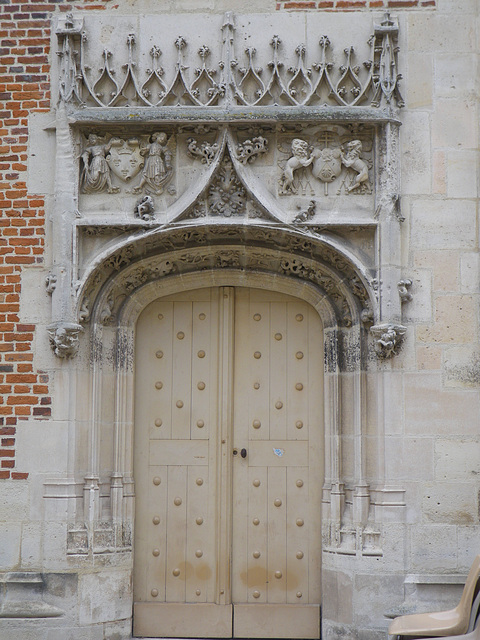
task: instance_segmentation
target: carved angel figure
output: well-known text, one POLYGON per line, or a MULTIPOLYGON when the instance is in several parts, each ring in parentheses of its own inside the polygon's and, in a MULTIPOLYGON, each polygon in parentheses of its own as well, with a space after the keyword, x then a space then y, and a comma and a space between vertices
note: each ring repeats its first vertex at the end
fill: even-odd
POLYGON ((145 157, 145 162, 142 173, 142 178, 140 184, 133 189, 133 193, 139 193, 145 186, 147 191, 157 195, 162 195, 165 184, 171 179, 173 173, 172 160, 172 155, 167 145, 167 134, 162 132, 155 132, 151 135, 150 142, 140 150, 140 154, 145 157))
POLYGON ((348 168, 350 168, 357 172, 354 182, 346 191, 350 192, 360 187, 364 183, 369 184, 368 165, 360 156, 362 149, 362 144, 360 140, 352 140, 347 145, 347 152, 345 155, 342 147, 342 156, 341 154, 342 163, 348 168))
POLYGON ((84 167, 81 178, 82 187, 83 193, 101 193, 106 187, 108 193, 118 193, 120 189, 112 185, 109 167, 106 158, 115 139, 112 139, 107 143, 95 134, 89 134, 87 141, 87 145, 81 156, 84 167))
POLYGON ((309 146, 307 142, 300 139, 296 138, 292 140, 291 148, 293 155, 287 160, 281 181, 281 188, 284 193, 290 192, 294 192, 294 172, 299 168, 308 166, 313 162, 313 157, 309 156, 309 146))

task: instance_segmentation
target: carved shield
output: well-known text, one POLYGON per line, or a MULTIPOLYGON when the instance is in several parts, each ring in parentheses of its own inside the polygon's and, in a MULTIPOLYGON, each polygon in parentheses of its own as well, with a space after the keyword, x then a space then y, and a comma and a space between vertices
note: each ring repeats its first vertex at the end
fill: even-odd
POLYGON ((144 164, 144 159, 140 154, 140 150, 138 140, 134 139, 130 140, 112 140, 109 154, 106 159, 111 171, 119 178, 124 181, 128 182, 140 172, 144 164))
POLYGON ((315 158, 312 169, 313 176, 323 182, 331 182, 339 176, 342 170, 341 155, 340 149, 324 148, 323 150, 315 149, 312 154, 315 158))

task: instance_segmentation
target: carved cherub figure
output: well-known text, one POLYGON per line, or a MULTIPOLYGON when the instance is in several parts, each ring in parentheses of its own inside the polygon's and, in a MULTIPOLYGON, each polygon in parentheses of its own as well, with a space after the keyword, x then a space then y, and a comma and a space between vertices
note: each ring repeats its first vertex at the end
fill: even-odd
POLYGON ((84 193, 98 193, 104 191, 106 186, 108 193, 118 193, 120 189, 112 185, 109 167, 106 158, 112 146, 116 139, 112 139, 107 143, 98 136, 93 133, 88 136, 87 145, 81 156, 84 167, 82 174, 81 181, 84 193))
POLYGON ((378 340, 378 343, 380 348, 386 357, 390 356, 390 355, 395 353, 396 342, 397 340, 397 335, 395 330, 392 326, 388 326, 386 330, 380 337, 378 340))
POLYGON ((347 190, 349 192, 359 188, 363 183, 369 184, 368 165, 360 156, 362 149, 362 144, 360 140, 354 140, 347 143, 347 154, 344 153, 343 146, 341 149, 341 155, 342 163, 347 167, 357 172, 354 182, 347 190))
POLYGON ((142 178, 140 184, 133 189, 133 193, 139 193, 146 186, 146 191, 157 195, 161 195, 165 184, 169 181, 173 173, 172 160, 172 155, 167 143, 167 134, 162 132, 154 132, 150 138, 150 142, 143 147, 140 151, 141 155, 145 157, 145 162, 142 173, 142 178))
POLYGON ((310 149, 308 143, 300 139, 296 138, 292 140, 291 149, 293 155, 287 160, 281 181, 281 188, 284 193, 290 192, 294 193, 294 172, 301 167, 307 167, 313 162, 313 158, 309 154, 310 149))

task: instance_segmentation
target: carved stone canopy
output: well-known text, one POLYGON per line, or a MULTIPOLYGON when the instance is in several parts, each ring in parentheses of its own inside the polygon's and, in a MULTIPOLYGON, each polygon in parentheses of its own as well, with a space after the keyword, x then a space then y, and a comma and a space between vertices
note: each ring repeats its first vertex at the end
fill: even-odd
MULTIPOLYGON (((57 124, 56 214, 74 229, 71 244, 57 236, 52 245, 62 247, 49 276, 48 288, 52 301, 52 318, 58 326, 63 323, 118 326, 122 306, 132 293, 155 279, 214 270, 273 274, 313 285, 328 302, 337 328, 389 324, 401 326, 397 245, 393 240, 402 219, 399 196, 398 147, 399 108, 403 104, 398 88, 397 23, 387 15, 358 46, 339 49, 300 16, 293 18, 292 28, 258 47, 258 60, 248 31, 249 19, 226 14, 222 21, 215 15, 223 41, 198 45, 199 32, 192 31, 191 21, 179 22, 171 16, 141 21, 139 34, 126 33, 123 69, 121 47, 111 52, 98 36, 100 27, 87 16, 66 15, 58 19, 59 62, 55 69, 59 98, 57 124), (171 27, 186 26, 186 33, 170 43, 171 27), (195 69, 191 62, 197 54, 201 63, 195 69), (299 34, 305 34, 305 43, 294 42, 299 34), (250 46, 240 52, 240 43, 246 40, 250 46), (162 42, 149 48, 157 36, 162 42), (104 62, 96 72, 98 57, 104 62)), ((61 330, 51 345, 66 354, 61 330)), ((115 45, 125 22, 119 21, 115 45)))

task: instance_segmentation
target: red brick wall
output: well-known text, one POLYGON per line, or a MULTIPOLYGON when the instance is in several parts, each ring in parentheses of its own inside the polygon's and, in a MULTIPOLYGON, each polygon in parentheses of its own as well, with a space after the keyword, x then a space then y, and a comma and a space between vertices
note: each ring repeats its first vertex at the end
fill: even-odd
POLYGON ((399 9, 436 8, 436 0, 277 0, 276 6, 277 10, 285 9, 290 10, 316 10, 347 11, 367 9, 380 10, 399 9))
MULTIPOLYGON (((50 110, 49 58, 50 54, 50 22, 53 12, 63 12, 73 9, 106 9, 105 2, 91 3, 83 1, 68 3, 63 0, 49 2, 29 0, 0 0, 0 271, 0 479, 25 479, 29 473, 15 467, 15 438, 22 421, 28 418, 45 419, 51 415, 48 374, 34 369, 32 343, 36 325, 22 323, 19 316, 22 272, 24 265, 38 265, 44 262, 45 219, 44 198, 28 192, 26 184, 28 127, 28 113, 50 110)), ((115 8, 106 0, 109 8, 115 8)))

